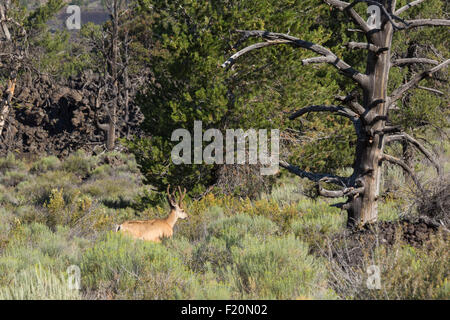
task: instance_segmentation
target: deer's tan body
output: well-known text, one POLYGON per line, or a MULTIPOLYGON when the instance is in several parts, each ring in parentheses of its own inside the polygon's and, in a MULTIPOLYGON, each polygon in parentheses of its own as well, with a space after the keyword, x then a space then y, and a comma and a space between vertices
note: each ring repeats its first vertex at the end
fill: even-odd
POLYGON ((160 242, 164 238, 168 238, 172 237, 173 233, 173 228, 177 219, 176 214, 173 210, 166 219, 139 220, 133 221, 127 221, 118 227, 118 231, 122 232, 132 237, 137 239, 156 242, 160 242))
POLYGON ((174 195, 170 195, 168 187, 167 191, 168 195, 167 197, 171 208, 169 215, 164 219, 140 220, 133 220, 127 221, 117 227, 116 231, 130 236, 133 238, 147 241, 160 242, 164 238, 169 238, 173 236, 173 228, 178 219, 183 219, 187 218, 187 214, 183 209, 181 204, 186 192, 186 189, 182 195, 180 188, 180 199, 177 203, 174 199, 174 195))

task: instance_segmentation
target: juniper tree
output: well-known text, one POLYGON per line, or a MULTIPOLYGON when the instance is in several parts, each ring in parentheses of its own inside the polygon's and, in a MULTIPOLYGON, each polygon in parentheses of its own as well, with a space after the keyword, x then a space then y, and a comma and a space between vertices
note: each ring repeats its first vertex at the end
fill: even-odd
POLYGON ((234 64, 238 58, 254 50, 275 46, 286 45, 314 52, 316 56, 302 60, 303 65, 326 63, 332 66, 355 83, 356 89, 346 96, 336 96, 337 105, 313 105, 304 107, 290 115, 289 119, 293 120, 310 113, 330 113, 349 119, 353 124, 357 140, 352 174, 347 177, 332 174, 309 172, 285 161, 280 161, 281 166, 296 175, 317 182, 319 195, 331 198, 347 197, 347 202, 334 205, 348 211, 348 226, 352 227, 376 221, 378 214, 378 203, 380 191, 381 170, 383 162, 388 162, 399 166, 412 177, 418 188, 422 188, 412 169, 402 160, 386 153, 385 146, 388 142, 402 141, 413 146, 429 160, 440 175, 441 169, 433 153, 427 150, 422 143, 398 127, 391 124, 388 115, 389 111, 397 108, 397 103, 404 94, 417 87, 423 80, 432 78, 434 74, 448 66, 450 59, 440 61, 419 56, 393 60, 394 52, 392 52, 394 34, 421 27, 450 26, 450 20, 442 19, 404 19, 399 17, 426 0, 415 0, 403 6, 397 6, 397 0, 356 0, 350 3, 338 0, 323 0, 330 8, 342 11, 348 19, 357 26, 356 32, 363 34, 367 42, 350 42, 346 44, 347 49, 366 50, 366 70, 362 72, 338 57, 338 55, 326 47, 294 36, 289 33, 281 33, 259 30, 235 30, 242 36, 238 43, 242 43, 250 38, 259 38, 264 41, 249 45, 232 56, 221 66, 225 68, 234 64), (411 76, 409 80, 388 93, 389 75, 391 67, 403 67, 417 64, 431 66, 411 76), (359 14, 355 7, 360 2, 378 8, 379 15, 374 17, 378 23, 367 21, 359 14), (334 183, 338 188, 323 187, 334 183))

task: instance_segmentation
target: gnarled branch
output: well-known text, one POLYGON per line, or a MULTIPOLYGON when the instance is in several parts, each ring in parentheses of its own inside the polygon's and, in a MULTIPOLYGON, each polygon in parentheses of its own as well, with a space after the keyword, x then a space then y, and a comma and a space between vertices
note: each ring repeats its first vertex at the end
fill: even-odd
POLYGON ((97 119, 96 122, 97 127, 103 131, 107 132, 109 130, 109 126, 108 124, 104 124, 100 123, 97 119))
POLYGON ((348 178, 330 174, 314 173, 302 170, 296 166, 290 164, 283 160, 280 160, 279 165, 287 170, 292 173, 302 178, 306 178, 314 182, 324 181, 325 178, 328 183, 332 183, 342 187, 347 187, 348 182, 348 178))
POLYGON ((408 26, 408 22, 402 19, 394 14, 390 13, 389 12, 384 5, 377 1, 369 0, 355 0, 350 4, 348 8, 354 7, 357 4, 363 2, 371 5, 375 5, 379 7, 381 11, 385 14, 389 21, 395 29, 403 29, 406 27, 402 27, 396 24, 394 21, 395 20, 402 22, 404 25, 408 26))
POLYGON ((409 3, 395 11, 395 14, 398 15, 399 15, 407 10, 412 7, 416 6, 425 1, 426 0, 417 0, 409 3))
POLYGON ((366 22, 350 5, 350 3, 342 1, 336 0, 324 0, 325 3, 336 8, 341 11, 345 12, 362 30, 362 31, 366 33, 370 31, 371 29, 366 22))
POLYGON ((419 141, 415 139, 411 136, 404 132, 402 132, 402 133, 389 136, 385 138, 385 142, 387 143, 404 140, 411 144, 425 156, 433 165, 436 169, 438 175, 441 175, 442 169, 440 165, 431 152, 424 147, 419 141))
POLYGON ((325 178, 321 179, 318 183, 318 191, 320 195, 325 197, 332 198, 347 197, 352 196, 356 196, 364 193, 364 187, 360 187, 356 188, 352 187, 347 187, 340 190, 330 190, 326 189, 321 186, 320 182, 330 182, 325 178))
POLYGON ((327 56, 322 56, 318 57, 314 57, 305 59, 302 60, 302 64, 305 65, 316 63, 331 63, 333 59, 327 56))
POLYGON ((358 117, 358 115, 352 111, 346 108, 339 106, 312 105, 314 106, 311 106, 305 107, 297 111, 290 116, 289 119, 292 120, 296 119, 298 117, 311 112, 331 112, 351 119, 354 120, 358 117))
POLYGON ((360 85, 365 88, 368 83, 368 79, 367 75, 361 73, 339 58, 331 51, 323 46, 294 37, 287 34, 270 32, 258 30, 247 31, 241 30, 236 30, 236 32, 243 33, 245 38, 254 37, 260 37, 267 41, 265 42, 251 45, 239 51, 222 64, 222 67, 226 67, 232 65, 236 59, 244 54, 253 50, 268 46, 282 44, 289 44, 295 47, 307 49, 318 54, 324 58, 319 61, 317 58, 307 60, 307 62, 325 62, 332 65, 345 75, 351 78, 360 85))
POLYGON ((436 89, 426 87, 422 86, 417 86, 418 89, 424 90, 435 93, 436 94, 440 95, 444 95, 444 92, 441 91, 436 89))
POLYGON ((414 64, 418 63, 429 64, 437 65, 440 63, 437 61, 432 59, 422 58, 405 58, 403 59, 397 59, 391 62, 391 65, 394 66, 400 66, 406 64, 414 64))
POLYGON ((431 26, 450 26, 450 20, 442 19, 419 19, 415 20, 407 20, 406 23, 405 29, 414 28, 414 27, 431 26))
POLYGON ((401 131, 401 127, 399 126, 386 126, 382 129, 382 133, 384 134, 400 132, 401 131))
POLYGON ((432 77, 432 74, 446 67, 450 64, 450 59, 447 59, 447 60, 443 62, 437 66, 427 71, 420 73, 415 76, 408 82, 402 86, 394 90, 388 100, 390 105, 394 102, 401 98, 404 93, 409 90, 417 86, 419 82, 428 77, 432 77))
POLYGON ((365 109, 362 105, 357 102, 355 97, 353 95, 341 96, 337 95, 339 96, 335 96, 335 99, 342 102, 343 103, 349 107, 351 107, 349 108, 360 116, 364 114, 366 110, 365 109))
POLYGON ((290 116, 289 119, 292 120, 296 119, 298 117, 310 112, 328 112, 332 113, 349 118, 352 122, 354 126, 355 132, 358 138, 362 136, 361 129, 361 122, 358 114, 347 108, 340 106, 333 106, 315 105, 311 106, 305 107, 297 111, 290 116))
POLYGON ((402 167, 403 170, 409 174, 419 189, 419 190, 423 192, 423 189, 418 179, 415 175, 410 167, 404 162, 399 159, 389 155, 385 154, 384 153, 380 161, 387 161, 391 163, 399 166, 402 167))
POLYGON ((220 66, 223 68, 228 67, 234 64, 235 60, 241 56, 253 50, 262 48, 275 45, 289 43, 289 41, 268 41, 270 42, 257 43, 247 47, 241 50, 233 55, 226 61, 220 66))
POLYGON ((381 47, 381 48, 375 45, 370 43, 350 42, 344 45, 350 49, 366 49, 377 54, 377 55, 388 50, 390 50, 386 47, 381 47))

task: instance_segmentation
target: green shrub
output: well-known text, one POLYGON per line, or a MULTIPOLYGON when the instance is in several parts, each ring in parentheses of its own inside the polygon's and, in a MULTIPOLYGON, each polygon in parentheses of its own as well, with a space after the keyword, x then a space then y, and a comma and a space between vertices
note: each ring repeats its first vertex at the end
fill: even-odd
POLYGON ((0 184, 1 184, 8 187, 14 187, 16 186, 21 182, 27 179, 27 174, 26 172, 16 171, 8 171, 0 177, 0 184))
POLYGON ((448 270, 449 254, 450 250, 448 242, 442 239, 442 235, 436 238, 428 247, 416 248, 398 243, 393 249, 386 246, 381 246, 375 250, 372 262, 366 260, 366 265, 373 264, 380 266, 381 280, 381 290, 369 290, 363 285, 360 294, 360 298, 365 299, 415 299, 449 299, 450 295, 449 268, 448 270))
POLYGON ((93 170, 91 174, 91 179, 100 179, 105 178, 114 174, 114 168, 108 164, 104 164, 99 166, 94 169, 93 170))
POLYGON ((67 267, 74 264, 78 264, 80 256, 81 249, 86 246, 86 241, 81 239, 69 237, 69 228, 57 228, 54 233, 46 225, 35 223, 14 226, 13 233, 9 236, 9 241, 0 256, 0 286, 6 286, 13 281, 15 276, 21 272, 28 272, 29 269, 39 265, 47 271, 58 275, 66 271, 67 267))
POLYGON ((16 216, 22 223, 29 224, 34 222, 39 223, 46 224, 48 220, 48 216, 46 212, 46 211, 41 208, 27 205, 22 205, 15 208, 14 213, 16 216))
POLYGON ((83 150, 79 150, 68 157, 64 162, 62 166, 65 171, 72 173, 80 177, 85 177, 90 175, 92 169, 96 166, 98 159, 95 157, 88 156, 83 150))
POLYGON ((244 214, 238 214, 238 215, 221 219, 217 221, 212 222, 207 229, 208 233, 208 237, 213 237, 225 240, 227 248, 231 248, 233 246, 239 245, 245 236, 250 235, 262 240, 264 240, 277 232, 278 228, 272 221, 264 217, 258 216, 251 217, 244 214))
POLYGON ((0 173, 3 174, 9 171, 15 170, 17 171, 21 171, 26 169, 23 161, 16 159, 15 155, 11 153, 10 153, 4 158, 0 158, 0 173))
POLYGON ((83 284, 88 291, 110 292, 118 298, 161 299, 168 299, 187 298, 191 295, 190 290, 194 278, 183 264, 179 257, 160 244, 134 240, 127 237, 123 237, 119 234, 109 233, 83 254, 81 266, 83 284))
POLYGON ((9 188, 4 187, 6 186, 0 185, 0 204, 2 205, 6 205, 11 204, 9 205, 17 206, 19 203, 18 199, 15 197, 14 190, 12 190, 9 188))
POLYGON ((104 164, 109 165, 117 171, 122 172, 129 172, 135 174, 139 174, 140 172, 134 155, 116 151, 111 151, 113 152, 109 152, 99 155, 98 158, 99 164, 104 164))
POLYGON ((278 181, 276 186, 274 186, 269 194, 263 194, 262 198, 266 199, 270 199, 275 201, 280 204, 288 204, 294 202, 298 202, 306 197, 302 194, 302 190, 301 186, 295 178, 284 177, 279 181, 278 181))
POLYGON ((308 243, 314 246, 321 245, 326 237, 340 231, 345 230, 346 214, 336 208, 330 207, 330 203, 323 201, 317 201, 309 199, 304 199, 297 204, 299 216, 292 221, 290 229, 299 239, 308 243))
POLYGON ((80 190, 83 194, 87 194, 98 199, 102 203, 109 207, 116 208, 124 208, 132 205, 139 192, 141 186, 140 182, 136 180, 134 176, 124 172, 122 173, 114 173, 111 175, 107 175, 101 178, 97 175, 89 179, 86 183, 82 185, 80 190))
POLYGON ((74 289, 70 289, 65 274, 61 273, 54 273, 44 269, 39 264, 34 268, 30 267, 14 275, 8 286, 0 287, 0 300, 76 300, 81 299, 81 295, 79 291, 74 289))
POLYGON ((219 279, 223 280, 225 279, 224 274, 226 270, 227 266, 231 265, 233 261, 230 249, 227 246, 226 240, 213 237, 206 241, 202 242, 197 245, 193 253, 191 263, 190 261, 190 266, 194 271, 199 272, 205 272, 210 270, 217 274, 219 279))
POLYGON ((326 286, 326 271, 321 261, 308 254, 308 246, 302 242, 298 241, 293 235, 281 238, 270 238, 263 242, 253 237, 246 238, 242 248, 232 247, 233 266, 230 272, 231 281, 242 294, 242 298, 259 299, 285 299, 308 298, 330 298, 334 296, 326 286))
POLYGON ((187 220, 179 222, 175 227, 176 229, 176 234, 180 235, 185 237, 191 241, 195 241, 204 240, 208 233, 207 229, 210 224, 219 220, 225 217, 224 210, 220 207, 216 206, 212 206, 206 210, 203 210, 198 213, 192 212, 189 209, 187 210, 189 217, 187 220))
POLYGON ((242 214, 233 216, 211 221, 206 231, 207 236, 202 242, 198 243, 194 251, 191 266, 195 270, 199 272, 204 272, 210 269, 216 273, 219 279, 224 280, 224 275, 227 267, 233 263, 233 258, 230 252, 234 246, 242 247, 244 239, 248 236, 252 236, 261 241, 264 241, 276 233, 278 229, 274 223, 266 218, 259 216, 252 217, 242 214))
POLYGON ((14 215, 8 210, 4 208, 0 208, 0 254, 2 250, 5 247, 9 241, 11 236, 11 232, 14 227, 14 225, 18 222, 14 215))
POLYGON ((413 247, 398 239, 393 245, 376 244, 374 248, 369 249, 363 240, 355 241, 333 242, 329 244, 329 249, 322 252, 327 258, 326 266, 333 275, 329 284, 342 299, 376 299, 402 300, 419 299, 448 299, 450 295, 449 272, 448 268, 449 254, 449 243, 441 233, 431 237, 431 241, 420 247, 413 247), (380 289, 369 289, 367 285, 369 265, 379 267, 380 277, 380 289))
POLYGON ((182 260, 184 265, 189 266, 190 262, 191 263, 195 247, 195 244, 190 241, 186 238, 181 236, 176 236, 178 237, 173 237, 164 241, 164 243, 167 248, 173 252, 178 255, 178 257, 182 260))
POLYGON ((49 157, 44 157, 40 159, 34 163, 33 164, 30 170, 30 172, 39 174, 44 173, 48 171, 52 171, 60 169, 61 165, 61 161, 55 156, 47 156, 49 157))
POLYGON ((52 190, 56 189, 60 190, 64 190, 64 197, 67 202, 74 198, 79 191, 77 191, 78 187, 77 184, 81 181, 72 173, 58 170, 56 171, 49 171, 41 175, 35 177, 34 179, 22 182, 17 187, 17 191, 20 196, 30 204, 41 205, 41 206, 49 200, 52 190))

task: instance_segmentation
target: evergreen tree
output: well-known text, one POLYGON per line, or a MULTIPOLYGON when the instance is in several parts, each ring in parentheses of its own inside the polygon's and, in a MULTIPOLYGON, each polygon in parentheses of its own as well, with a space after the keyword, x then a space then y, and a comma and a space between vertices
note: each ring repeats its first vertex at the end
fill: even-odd
POLYGON ((204 130, 215 128, 222 130, 240 128, 269 129, 274 128, 283 130, 285 149, 293 158, 314 169, 333 169, 351 165, 351 155, 355 140, 352 136, 352 123, 344 119, 333 119, 325 115, 319 120, 312 118, 298 126, 287 120, 284 115, 307 103, 318 103, 330 97, 331 93, 348 91, 350 81, 336 77, 336 70, 324 67, 304 69, 301 62, 302 54, 288 45, 282 49, 270 48, 265 53, 257 52, 246 58, 248 62, 226 72, 221 71, 220 63, 234 46, 234 36, 229 30, 250 28, 259 29, 289 30, 293 34, 301 34, 308 40, 329 44, 339 53, 343 52, 339 41, 341 25, 336 24, 326 25, 333 12, 311 0, 304 1, 196 1, 192 0, 160 1, 140 0, 135 14, 145 21, 145 37, 141 35, 139 48, 146 48, 149 58, 148 65, 152 73, 151 81, 137 100, 145 117, 143 128, 148 137, 139 137, 127 145, 136 155, 149 182, 163 190, 167 183, 176 183, 189 187, 193 194, 202 192, 217 179, 218 166, 192 165, 173 165, 170 159, 170 151, 176 143, 170 141, 172 132, 179 127, 193 132, 194 121, 202 121, 204 130), (300 141, 301 147, 288 141, 300 141), (312 81, 313 78, 319 78, 321 82, 312 81))

